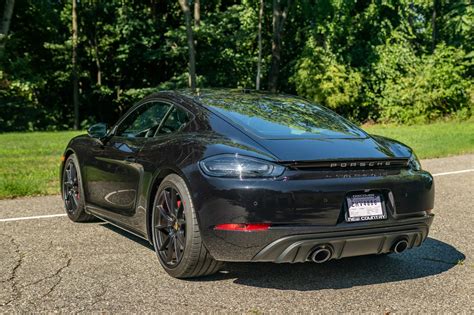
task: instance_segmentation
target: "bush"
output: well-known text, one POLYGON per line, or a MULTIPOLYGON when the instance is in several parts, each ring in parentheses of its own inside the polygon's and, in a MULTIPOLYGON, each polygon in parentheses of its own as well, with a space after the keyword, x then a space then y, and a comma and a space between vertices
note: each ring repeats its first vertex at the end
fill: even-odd
POLYGON ((373 67, 371 80, 372 86, 372 98, 379 111, 379 120, 383 122, 410 123, 424 123, 448 116, 455 116, 466 119, 471 116, 473 103, 471 95, 473 79, 469 78, 468 71, 472 64, 472 59, 467 57, 463 50, 443 45, 437 46, 433 54, 417 57, 412 49, 403 42, 388 43, 378 48, 379 60, 373 67))
POLYGON ((34 85, 30 82, 26 82, 14 79, 8 78, 3 71, 0 71, 0 131, 31 130, 33 129, 33 123, 38 117, 39 113, 36 107, 37 101, 34 91, 34 85))
POLYGON ((302 55, 297 61, 294 74, 291 79, 299 95, 313 100, 357 121, 363 122, 368 120, 384 122, 405 123, 424 123, 448 117, 464 120, 469 119, 473 113, 474 95, 472 72, 473 65, 472 54, 468 55, 462 49, 442 44, 438 45, 432 54, 417 54, 408 38, 395 32, 387 42, 376 47, 373 55, 366 58, 371 61, 367 66, 355 68, 343 63, 334 53, 316 45, 314 39, 310 38, 302 55))
POLYGON ((329 51, 316 46, 314 39, 310 38, 307 43, 302 56, 297 60, 295 72, 291 80, 295 85, 298 94, 352 118, 359 118, 364 112, 360 105, 362 78, 361 74, 346 65, 337 61, 337 57, 329 51))

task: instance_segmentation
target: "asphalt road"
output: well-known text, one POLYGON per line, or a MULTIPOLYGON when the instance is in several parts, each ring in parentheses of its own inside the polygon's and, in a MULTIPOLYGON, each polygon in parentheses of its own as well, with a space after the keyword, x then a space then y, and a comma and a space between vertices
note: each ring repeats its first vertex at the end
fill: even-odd
POLYGON ((63 209, 59 196, 53 196, 0 201, 0 313, 43 311, 80 312, 101 311, 126 313, 148 311, 165 312, 208 312, 213 311, 246 313, 287 312, 372 312, 376 313, 397 312, 474 312, 474 172, 446 173, 474 168, 474 154, 456 157, 423 161, 423 166, 435 175, 436 191, 436 216, 429 238, 422 247, 394 256, 349 258, 320 265, 308 263, 291 265, 263 264, 227 264, 223 272, 208 278, 196 280, 177 280, 170 277, 162 270, 151 247, 145 242, 105 223, 74 224, 63 216, 22 220, 4 220, 12 218, 62 214, 63 209))

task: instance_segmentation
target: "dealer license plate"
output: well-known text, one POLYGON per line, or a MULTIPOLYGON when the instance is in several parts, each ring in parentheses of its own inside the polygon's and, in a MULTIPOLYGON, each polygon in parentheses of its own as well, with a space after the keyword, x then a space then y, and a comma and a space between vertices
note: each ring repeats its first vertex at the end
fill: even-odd
POLYGON ((382 205, 382 201, 380 195, 374 194, 358 194, 347 197, 347 207, 348 211, 346 217, 346 221, 351 222, 365 221, 386 219, 387 217, 382 205))

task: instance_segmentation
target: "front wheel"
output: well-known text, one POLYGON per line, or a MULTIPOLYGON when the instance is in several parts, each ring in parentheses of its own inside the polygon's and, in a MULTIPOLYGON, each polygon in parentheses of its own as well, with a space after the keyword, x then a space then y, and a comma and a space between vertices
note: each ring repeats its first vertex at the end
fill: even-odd
POLYGON ((223 263, 215 260, 210 254, 202 241, 195 211, 187 186, 183 179, 175 174, 171 174, 164 179, 157 190, 153 205, 152 224, 153 244, 159 260, 166 272, 173 277, 178 278, 187 278, 203 276, 214 274, 222 267, 223 263))
POLYGON ((62 176, 62 195, 65 206, 66 213, 71 220, 75 222, 87 222, 96 220, 95 217, 85 212, 84 194, 82 184, 82 179, 77 158, 75 154, 71 154, 67 159, 64 165, 64 168, 62 176))

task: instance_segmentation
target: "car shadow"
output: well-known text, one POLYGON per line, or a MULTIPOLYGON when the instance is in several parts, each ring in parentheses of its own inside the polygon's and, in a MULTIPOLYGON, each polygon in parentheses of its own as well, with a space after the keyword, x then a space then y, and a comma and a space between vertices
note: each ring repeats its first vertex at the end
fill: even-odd
MULTIPOLYGON (((286 264, 262 263, 227 263, 219 273, 207 277, 190 279, 186 281, 212 281, 216 282, 232 279, 235 284, 255 287, 285 290, 312 291, 326 289, 341 289, 383 283, 394 282, 427 277, 442 273, 456 266, 465 259, 465 255, 452 246, 448 244, 433 238, 428 238, 421 247, 415 248, 400 254, 361 256, 329 261, 323 264, 308 263, 286 264)), ((108 223, 101 225, 150 249, 154 250, 152 245, 148 241, 127 232, 108 223)))
MULTIPOLYGON (((441 241, 429 237, 422 246, 399 254, 362 256, 330 261, 323 264, 306 263, 302 264, 240 263, 228 263, 223 271, 226 277, 235 278, 234 283, 249 286, 282 290, 288 290, 309 291, 327 289, 342 289, 382 283, 386 283, 428 277, 442 273, 454 267, 464 260, 465 256, 454 247, 441 241)), ((213 276, 216 281, 221 275, 213 276)))
POLYGON ((104 227, 127 238, 128 239, 140 244, 154 251, 154 248, 152 244, 146 240, 133 234, 113 225, 105 222, 106 223, 100 224, 104 227))

